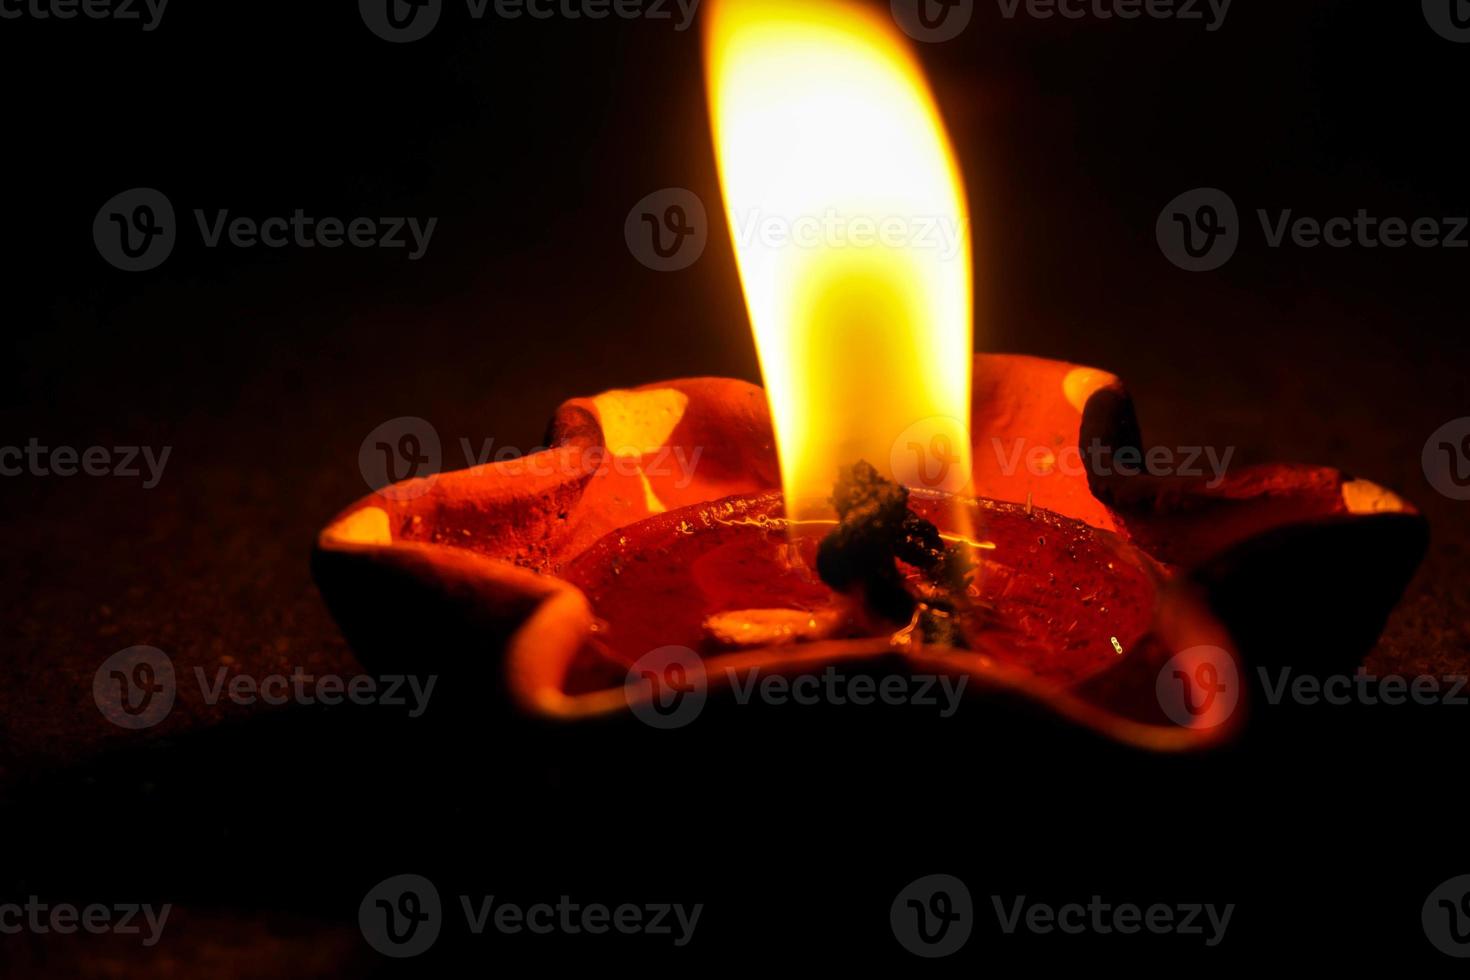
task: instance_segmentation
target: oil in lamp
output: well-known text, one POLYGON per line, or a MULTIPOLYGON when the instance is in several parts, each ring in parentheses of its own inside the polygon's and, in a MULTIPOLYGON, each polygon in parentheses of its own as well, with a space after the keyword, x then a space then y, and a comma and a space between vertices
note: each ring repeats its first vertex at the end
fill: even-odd
POLYGON ((1371 646, 1424 550, 1427 531, 1417 511, 1389 491, 1330 469, 1286 464, 1237 470, 1216 481, 1099 467, 1097 447, 1110 456, 1144 451, 1132 402, 1118 378, 1099 369, 1017 355, 974 354, 969 216, 953 151, 922 71, 890 23, 844 2, 712 2, 706 13, 706 59, 715 148, 732 231, 771 221, 807 237, 734 234, 736 255, 765 385, 695 377, 569 400, 556 412, 545 451, 375 493, 351 506, 320 533, 313 564, 324 599, 367 667, 492 678, 507 705, 535 716, 569 721, 625 713, 657 696, 663 670, 698 671, 700 689, 719 697, 738 673, 796 674, 871 666, 967 678, 967 696, 1022 695, 1062 718, 1128 744, 1164 751, 1212 746, 1239 729, 1250 654, 1273 655, 1262 637, 1280 621, 1315 621, 1318 648, 1347 663, 1371 646), (1084 467, 1014 466, 976 446, 1037 446, 1052 460, 1085 446, 1084 467), (665 465, 672 452, 698 462, 690 479, 665 465), (643 672, 651 655, 688 651, 643 672))

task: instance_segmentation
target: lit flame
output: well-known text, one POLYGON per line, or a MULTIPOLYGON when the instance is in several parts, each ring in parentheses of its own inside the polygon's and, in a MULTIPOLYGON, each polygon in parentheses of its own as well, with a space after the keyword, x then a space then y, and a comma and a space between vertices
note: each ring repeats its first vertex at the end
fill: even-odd
POLYGON ((775 429, 788 515, 797 520, 830 517, 829 498, 839 469, 863 459, 908 486, 960 493, 969 490, 971 454, 968 426, 971 386, 973 304, 968 217, 958 168, 936 106, 914 58, 889 21, 856 7, 827 0, 718 0, 707 13, 706 55, 715 143, 729 221, 775 429))

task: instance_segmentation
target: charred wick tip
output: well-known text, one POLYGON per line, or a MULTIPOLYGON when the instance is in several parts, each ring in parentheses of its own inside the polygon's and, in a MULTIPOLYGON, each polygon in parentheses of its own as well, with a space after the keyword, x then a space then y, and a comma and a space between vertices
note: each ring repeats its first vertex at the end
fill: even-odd
MULTIPOLYGON (((824 582, 839 592, 860 595, 870 612, 900 625, 911 622, 920 602, 908 589, 896 562, 900 560, 920 570, 933 585, 948 592, 960 592, 973 565, 962 552, 945 544, 937 527, 908 508, 908 489, 883 477, 869 462, 862 461, 841 470, 831 498, 840 523, 819 545, 816 570, 824 582)), ((926 641, 959 645, 950 601, 928 599, 919 620, 926 641)))

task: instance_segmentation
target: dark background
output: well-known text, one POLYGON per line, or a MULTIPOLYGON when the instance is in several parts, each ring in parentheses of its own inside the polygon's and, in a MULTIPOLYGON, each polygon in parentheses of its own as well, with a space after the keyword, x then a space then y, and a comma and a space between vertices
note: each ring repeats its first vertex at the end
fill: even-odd
MULTIPOLYGON (((412 414, 434 423, 453 462, 460 438, 532 449, 562 399, 672 376, 758 377, 709 148, 698 35, 663 21, 472 21, 453 3, 429 39, 395 47, 369 34, 352 3, 248 3, 172 4, 154 33, 123 23, 0 21, 0 77, 5 95, 3 444, 173 446, 161 485, 120 478, 3 478, 0 676, 0 885, 55 901, 177 902, 158 948, 80 936, 4 937, 0 950, 15 971, 296 976, 386 969, 356 933, 356 903, 390 873, 427 874, 445 895, 707 904, 694 944, 682 951, 649 936, 617 941, 449 934, 410 969, 511 963, 873 965, 975 971, 1005 963, 1153 963, 1191 970, 1264 961, 1454 967, 1425 942, 1418 911, 1430 889, 1466 866, 1461 804, 1467 707, 1328 708, 1260 721, 1227 753, 1162 760, 1108 747, 1004 705, 986 719, 939 724, 920 712, 744 713, 677 739, 630 724, 559 732, 503 720, 462 689, 415 722, 350 708, 219 712, 181 698, 167 722, 143 734, 114 729, 91 705, 92 672, 114 650, 151 643, 187 670, 351 672, 354 663, 311 584, 307 560, 315 531, 364 491, 357 446, 379 422, 412 414), (989 914, 989 894, 1071 900, 1236 902, 1235 919, 1221 948, 1178 937, 1002 937, 989 914), (438 216, 428 255, 410 264, 401 251, 202 248, 191 221, 194 207, 245 215, 438 216), (976 938, 953 960, 928 965, 899 950, 887 927, 888 902, 910 879, 942 870, 965 878, 982 908, 976 938), (181 215, 181 243, 161 269, 128 275, 102 262, 89 231, 102 202, 135 185, 162 189, 181 215), (648 271, 627 252, 621 228, 634 202, 668 185, 696 191, 716 223, 701 261, 673 275, 648 271)), ((1218 33, 1195 23, 1006 20, 986 1, 959 40, 919 47, 964 167, 976 227, 977 347, 1093 363, 1128 380, 1152 443, 1237 447, 1237 463, 1283 458, 1334 465, 1390 486, 1421 506, 1433 526, 1431 553, 1367 665, 1376 672, 1451 674, 1470 668, 1470 505, 1446 500, 1425 482, 1419 452, 1432 430, 1470 411, 1466 379, 1465 251, 1266 248, 1253 210, 1414 217, 1470 214, 1462 142, 1470 50, 1434 35, 1416 3, 1236 0, 1218 33), (1154 242, 1154 219, 1174 195, 1205 184, 1227 190, 1252 226, 1233 262, 1195 276, 1169 265, 1154 242)))

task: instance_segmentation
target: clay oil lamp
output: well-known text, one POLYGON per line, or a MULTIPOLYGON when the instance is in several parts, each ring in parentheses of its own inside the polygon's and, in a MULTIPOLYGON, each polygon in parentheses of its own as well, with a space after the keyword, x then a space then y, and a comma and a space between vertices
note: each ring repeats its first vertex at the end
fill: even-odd
POLYGON ((1423 519, 1393 493, 1330 469, 1289 464, 1237 470, 1220 480, 1126 474, 1145 446, 1125 387, 1107 371, 1023 356, 973 354, 969 218, 953 152, 923 74, 889 22, 840 3, 740 2, 706 10, 707 60, 715 146, 732 230, 771 218, 789 235, 735 234, 736 254, 766 386, 700 377, 570 399, 555 413, 544 452, 387 487, 346 509, 320 535, 314 560, 321 592, 358 656, 369 669, 493 675, 508 704, 533 716, 574 722, 662 705, 671 692, 728 698, 734 676, 870 669, 967 678, 966 697, 1019 696, 1116 741, 1162 751, 1212 746, 1240 728, 1252 654, 1278 655, 1264 638, 1282 622, 1310 623, 1319 649, 1349 661, 1370 647, 1426 547, 1423 519), (1029 465, 1009 465, 992 445, 1025 446, 1029 465), (923 228, 959 231, 947 245, 923 228))

